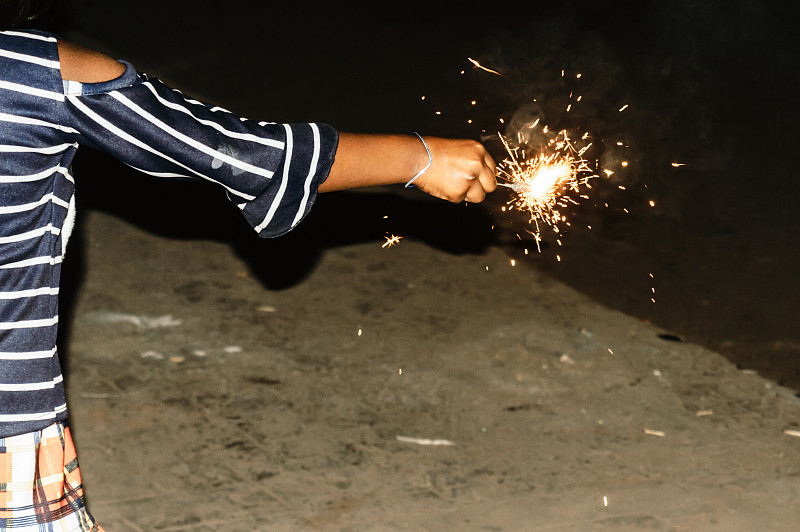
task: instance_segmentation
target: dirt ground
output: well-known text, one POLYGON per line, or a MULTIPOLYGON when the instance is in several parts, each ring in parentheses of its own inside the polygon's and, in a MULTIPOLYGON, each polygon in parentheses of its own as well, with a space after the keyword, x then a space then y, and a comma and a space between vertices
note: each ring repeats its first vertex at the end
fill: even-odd
POLYGON ((72 414, 91 510, 108 530, 160 531, 341 530, 792 530, 800 518, 800 439, 782 432, 800 429, 800 401, 792 392, 695 345, 661 339, 662 330, 599 305, 571 289, 524 266, 514 266, 496 247, 475 254, 454 254, 409 238, 389 249, 378 240, 327 249, 304 280, 282 291, 267 290, 232 246, 205 240, 176 240, 144 231, 106 214, 94 212, 85 217, 85 274, 72 326, 68 385, 72 414), (398 440, 402 437, 449 441, 452 445, 435 446, 398 440), (132 247, 142 251, 134 261, 126 252, 132 247))
POLYGON ((220 192, 198 184, 157 182, 88 152, 76 162, 81 219, 65 265, 63 350, 73 426, 92 513, 108 531, 397 530, 793 530, 800 519, 800 331, 797 327, 796 172, 785 157, 797 111, 773 83, 757 83, 780 62, 796 48, 762 43, 758 2, 711 3, 717 28, 694 2, 671 3, 663 26, 646 27, 648 8, 619 19, 615 10, 579 15, 587 1, 540 8, 535 18, 507 17, 499 6, 482 18, 486 27, 472 28, 482 4, 405 6, 391 15, 324 12, 312 18, 303 7, 241 2, 224 12, 207 3, 73 0, 65 35, 135 63, 196 95, 250 116, 282 120, 320 120, 354 131, 413 131, 489 139, 465 123, 468 116, 484 124, 513 116, 524 85, 551 96, 564 88, 544 75, 568 64, 593 79, 592 127, 621 132, 634 148, 626 195, 595 191, 612 209, 583 208, 562 247, 549 237, 539 255, 521 219, 501 210, 507 198, 500 191, 484 205, 451 206, 396 188, 324 196, 301 227, 278 240, 257 240, 220 192), (470 53, 509 73, 504 80, 458 74, 470 53), (520 34, 533 43, 535 83, 519 65, 532 52, 519 48, 520 34), (487 93, 475 115, 451 103, 487 93), (776 46, 769 65, 742 53, 742 43, 759 53, 776 46), (382 247, 391 233, 405 237, 394 247, 382 247), (673 160, 690 161, 686 168, 663 170, 673 160), (618 113, 619 102, 633 102, 629 115, 618 113), (735 55, 738 79, 726 68, 735 55), (267 20, 271 32, 256 31, 267 20))

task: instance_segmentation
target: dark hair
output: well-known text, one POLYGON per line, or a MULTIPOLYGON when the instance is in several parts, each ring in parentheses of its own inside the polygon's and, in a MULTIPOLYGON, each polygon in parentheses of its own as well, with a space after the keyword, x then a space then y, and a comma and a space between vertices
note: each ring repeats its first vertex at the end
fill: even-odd
POLYGON ((46 16, 53 12, 53 10, 61 0, 0 0, 0 30, 18 27, 32 26, 47 23, 46 16))

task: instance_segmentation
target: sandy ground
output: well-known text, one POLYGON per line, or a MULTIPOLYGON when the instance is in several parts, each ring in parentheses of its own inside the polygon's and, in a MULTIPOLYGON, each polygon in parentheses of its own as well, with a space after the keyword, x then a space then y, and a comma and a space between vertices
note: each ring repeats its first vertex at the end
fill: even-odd
POLYGON ((526 267, 512 267, 506 255, 493 247, 480 253, 456 254, 408 238, 391 249, 376 241, 337 246, 323 252, 307 278, 282 291, 267 290, 232 246, 205 240, 177 240, 149 233, 100 212, 86 216, 85 276, 72 327, 68 387, 75 430, 91 508, 108 530, 365 530, 792 530, 800 518, 800 439, 782 431, 800 429, 800 401, 792 393, 697 346, 662 339, 660 329, 598 305, 579 293, 526 267), (398 440, 402 437, 449 441, 452 445, 432 446, 398 440), (126 253, 132 246, 142 252, 133 260, 126 253))
POLYGON ((778 83, 764 83, 765 75, 790 76, 779 64, 795 50, 766 30, 757 2, 705 3, 652 4, 622 16, 584 1, 539 6, 531 18, 471 1, 454 11, 449 3, 402 6, 389 15, 330 7, 311 17, 304 5, 233 2, 226 11, 210 3, 72 0, 66 36, 127 59, 190 92, 246 115, 281 120, 321 120, 355 131, 413 131, 484 138, 465 118, 487 125, 512 116, 523 97, 564 95, 558 69, 579 67, 592 82, 584 118, 601 132, 618 134, 633 146, 627 196, 597 189, 597 202, 611 201, 612 209, 584 208, 561 248, 547 238, 542 255, 519 233, 525 219, 501 212, 502 192, 482 206, 449 206, 397 188, 322 197, 308 220, 284 239, 258 241, 219 192, 191 183, 158 183, 89 153, 76 162, 81 220, 66 263, 63 344, 73 425, 92 512, 109 532, 119 530, 792 530, 800 518, 800 373, 797 320, 796 183, 785 155, 797 110, 778 83), (457 73, 470 53, 510 74, 503 80, 457 73), (383 248, 386 234, 404 235, 398 246, 383 248), (663 170, 679 156, 687 168, 663 170), (620 101, 633 104, 629 114, 617 113, 620 101), (467 102, 485 93, 475 114, 467 102))

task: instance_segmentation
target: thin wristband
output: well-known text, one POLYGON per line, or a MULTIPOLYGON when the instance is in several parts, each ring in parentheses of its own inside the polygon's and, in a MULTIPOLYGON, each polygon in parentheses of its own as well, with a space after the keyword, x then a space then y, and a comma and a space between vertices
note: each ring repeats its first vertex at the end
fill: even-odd
POLYGON ((426 166, 416 175, 412 179, 406 183, 405 187, 407 188, 411 186, 417 178, 418 178, 422 175, 428 170, 432 163, 432 156, 427 144, 423 138, 419 133, 415 132, 413 133, 419 138, 426 150, 429 160, 426 166))

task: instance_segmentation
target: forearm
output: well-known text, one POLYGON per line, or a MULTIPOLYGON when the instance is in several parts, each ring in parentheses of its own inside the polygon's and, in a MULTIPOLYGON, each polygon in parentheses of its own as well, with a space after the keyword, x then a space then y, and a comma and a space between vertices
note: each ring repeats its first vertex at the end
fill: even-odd
POLYGON ((335 159, 327 179, 319 188, 319 192, 325 192, 380 185, 406 183, 428 164, 428 154, 423 144, 418 137, 411 135, 367 135, 347 133, 340 133, 335 159))
POLYGON ((473 140, 424 137, 424 144, 418 136, 404 135, 365 135, 340 133, 339 143, 329 177, 319 188, 320 193, 369 186, 406 183, 425 170, 414 182, 415 186, 429 194, 453 202, 467 201, 479 202, 496 187, 495 163, 482 145, 473 140))

